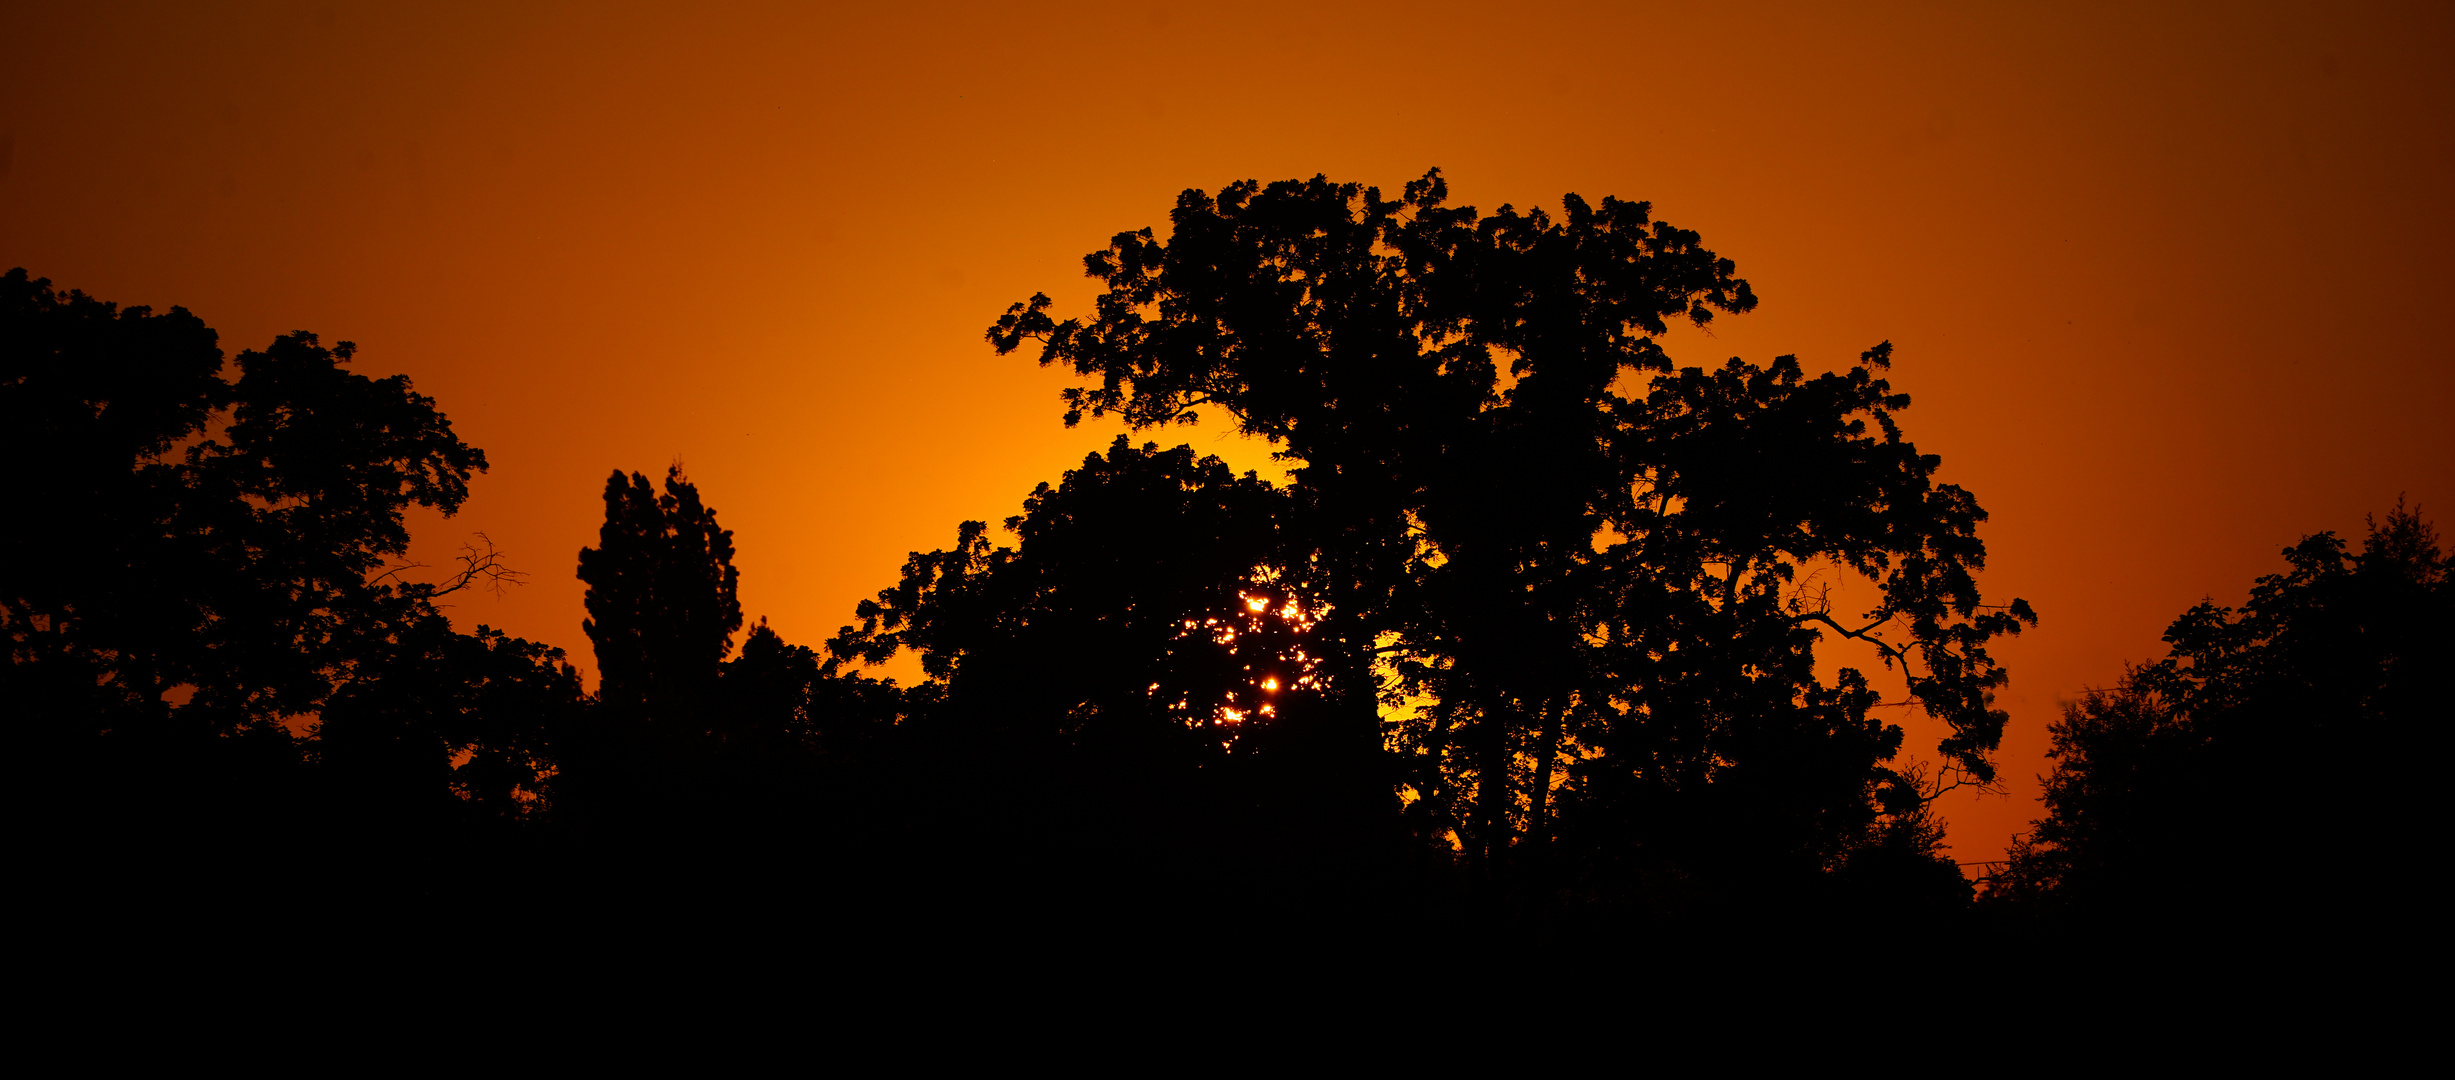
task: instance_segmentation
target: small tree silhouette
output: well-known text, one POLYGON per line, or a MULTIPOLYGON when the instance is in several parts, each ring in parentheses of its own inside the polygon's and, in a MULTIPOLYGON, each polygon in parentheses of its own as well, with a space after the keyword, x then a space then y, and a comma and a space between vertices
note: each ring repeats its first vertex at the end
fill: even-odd
POLYGON ((2284 552, 2287 570, 2259 578, 2240 610, 2205 601, 2179 616, 2165 634, 2169 655, 2071 703, 2050 730, 2053 765, 2042 798, 2048 814, 2021 840, 1992 892, 1995 899, 2032 909, 2119 920, 2182 909, 2209 916, 2258 912, 2312 931, 2354 911, 2392 906, 2425 891, 2370 889, 2377 871, 2428 849, 2426 825, 2438 812, 2432 786, 2359 775, 2383 766, 2326 761, 2339 748, 2391 745, 2422 751, 2442 738, 2446 659, 2455 643, 2447 615, 2455 560, 2442 550, 2434 527, 2400 503, 2382 520, 2372 520, 2357 555, 2332 533, 2312 534, 2284 552))

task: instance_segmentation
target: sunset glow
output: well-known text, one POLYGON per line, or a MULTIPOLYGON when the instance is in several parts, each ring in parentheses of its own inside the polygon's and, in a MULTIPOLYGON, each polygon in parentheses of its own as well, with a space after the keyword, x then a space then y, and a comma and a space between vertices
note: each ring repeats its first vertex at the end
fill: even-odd
MULTIPOLYGON (((2010 675, 1999 790, 1954 792, 1941 803, 1958 858, 1989 861, 2037 815, 2049 724, 2064 704, 2163 653, 2168 622, 2203 597, 2235 605, 2304 533, 2353 535, 2400 496, 2436 515, 2455 507, 2455 365, 2439 316, 2455 289, 2455 93, 2445 6, 2138 8, 1776 5, 1744 18, 1701 5, 1447 5, 1402 18, 1371 5, 731 6, 265 5, 22 6, 0 40, 0 264, 123 303, 189 307, 236 353, 300 328, 359 344, 352 371, 406 375, 492 463, 457 516, 413 514, 412 562, 445 567, 480 530, 526 578, 503 595, 455 594, 449 618, 563 646, 595 686, 574 553, 598 540, 607 472, 682 464, 738 539, 741 607, 791 643, 821 643, 961 521, 997 522, 1123 429, 1111 420, 1064 427, 1058 391, 1083 380, 990 350, 982 331, 1015 301, 1046 288, 1070 318, 1091 306, 1081 258, 1124 229, 1166 228, 1180 190, 1322 175, 1395 189, 1438 166, 1462 206, 1560 209, 1563 193, 1640 200, 1736 262, 1763 305, 1661 338, 1680 366, 1791 355, 1821 374, 1889 340, 1906 433, 1985 508, 1986 594, 2034 602, 2040 626, 1996 648, 2010 675)), ((1220 646, 1301 636, 1322 613, 1261 578, 1211 595, 1181 634, 1220 646)), ((1295 648, 1232 705, 1195 696, 1165 722, 1270 730, 1318 663, 1295 648)), ((1138 433, 1283 481, 1290 466, 1207 407, 1199 424, 1138 433)), ((1866 653, 1820 657, 1865 668, 1887 703, 1903 685, 1866 653)), ((1842 612, 1856 583, 1812 582, 1842 612)), ((871 673, 920 681, 909 654, 871 673)), ((1940 732, 1906 717, 1913 756, 1940 732)))

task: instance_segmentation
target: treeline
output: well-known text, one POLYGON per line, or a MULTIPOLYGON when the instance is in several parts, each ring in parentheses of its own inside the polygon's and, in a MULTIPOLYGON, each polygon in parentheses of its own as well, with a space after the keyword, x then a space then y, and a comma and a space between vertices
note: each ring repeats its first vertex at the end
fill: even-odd
POLYGON ((1014 306, 987 336, 1085 376, 1065 415, 1165 427, 1207 412, 1280 449, 1286 484, 1126 437, 1030 495, 1001 533, 968 521, 818 647, 743 622, 730 535, 687 477, 613 473, 600 540, 578 556, 599 686, 589 695, 559 648, 448 622, 441 598, 516 578, 487 545, 435 582, 403 563, 409 507, 456 511, 485 460, 408 381, 350 372, 353 346, 295 333, 226 363, 213 332, 184 310, 123 309, 12 271, 0 284, 0 412, 29 515, 6 531, 7 688, 58 888, 89 903, 261 911, 341 897, 400 920, 609 916, 810 925, 819 912, 1038 933, 1063 925, 1211 934, 1265 926, 1745 926, 1874 938, 1989 911, 2039 926, 2173 902, 2256 860, 2310 867, 2370 815, 2406 812, 2389 785, 2318 785, 2310 755, 2418 726, 2444 650, 2445 558, 2425 523, 2398 508, 2355 556, 2317 536, 2238 613, 2202 606, 2175 625, 2175 655, 2078 704, 2059 725, 2047 817, 1977 903, 1932 808, 1945 790, 1994 784, 2003 673, 1985 646, 2037 621, 2026 603, 1981 600, 1983 510, 1902 433, 1887 344, 1816 377, 1794 359, 1677 369, 1656 339, 1757 303, 1735 266, 1636 202, 1565 200, 1562 214, 1448 207, 1437 171, 1396 197, 1320 179, 1184 193, 1167 239, 1130 231, 1084 261, 1105 290, 1088 317, 1057 322, 1044 295, 1014 306), (2299 763, 2314 786, 2290 814, 2240 778, 2299 763), (1942 721, 1939 745, 1906 747, 1897 709, 1942 721), (926 676, 910 687, 862 673, 906 653, 926 676), (1819 676, 1818 647, 1852 649, 1862 665, 1819 676))

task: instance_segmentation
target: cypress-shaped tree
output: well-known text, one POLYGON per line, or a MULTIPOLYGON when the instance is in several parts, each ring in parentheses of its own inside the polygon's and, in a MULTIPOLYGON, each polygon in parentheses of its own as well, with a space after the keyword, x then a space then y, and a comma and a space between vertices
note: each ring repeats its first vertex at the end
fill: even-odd
POLYGON ((717 526, 714 514, 676 464, 669 471, 659 496, 643 474, 614 471, 605 490, 606 516, 598 546, 580 551, 578 576, 587 586, 583 627, 594 647, 600 677, 599 702, 614 718, 670 738, 706 732, 721 666, 743 621, 737 597, 739 573, 732 565, 732 533, 717 526))

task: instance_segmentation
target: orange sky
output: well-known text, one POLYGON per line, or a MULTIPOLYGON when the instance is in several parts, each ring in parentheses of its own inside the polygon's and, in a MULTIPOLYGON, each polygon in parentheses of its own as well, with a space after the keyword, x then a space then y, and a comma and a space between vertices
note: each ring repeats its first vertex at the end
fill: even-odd
MULTIPOLYGON (((235 351, 295 328, 358 341, 363 372, 408 372, 494 464, 459 519, 424 526, 420 557, 439 562, 472 530, 485 530, 534 581, 509 599, 474 598, 453 615, 565 646, 587 663, 574 553, 593 538, 609 469, 659 470, 678 455, 737 540, 746 612, 815 645, 916 548, 943 546, 962 518, 999 519, 1114 430, 1060 427, 1057 374, 990 353, 979 333, 1011 301, 1045 289, 1073 312, 1092 294, 1077 260, 1116 230, 1160 224, 1180 188, 1323 174, 1395 187, 1437 164, 1462 204, 1555 204, 1562 192, 1641 198, 1739 264, 1764 305, 1666 343, 1684 364, 1794 352, 1815 369, 1892 339, 1909 434, 1991 510, 1989 597, 2031 599, 2044 624, 2008 647, 2007 795, 1949 804, 1959 858, 1990 858, 2029 818, 2057 703, 2159 653, 2163 625, 2202 595, 2232 604, 2305 531, 2351 531, 2404 492, 2443 522, 2455 504, 2455 350, 2441 325, 2455 291, 2455 9, 2444 5, 1830 5, 733 5, 485 4, 0 5, 0 262, 120 302, 189 306, 235 351)), ((1266 462, 1211 426, 1174 436, 1249 466, 1266 462)))

